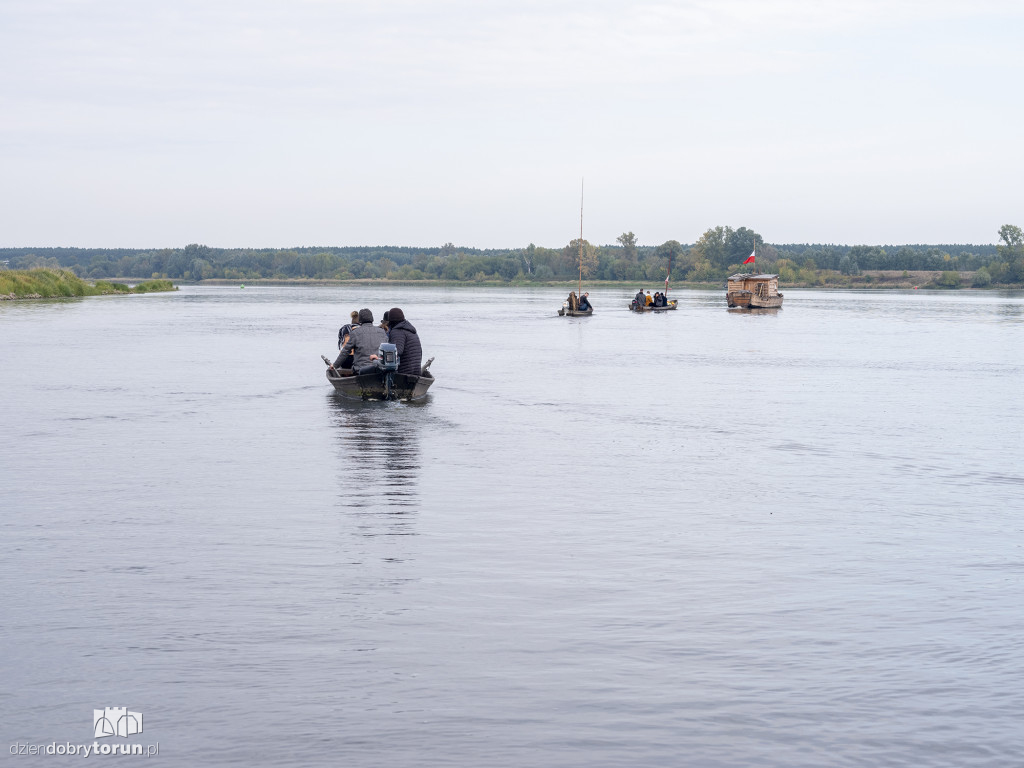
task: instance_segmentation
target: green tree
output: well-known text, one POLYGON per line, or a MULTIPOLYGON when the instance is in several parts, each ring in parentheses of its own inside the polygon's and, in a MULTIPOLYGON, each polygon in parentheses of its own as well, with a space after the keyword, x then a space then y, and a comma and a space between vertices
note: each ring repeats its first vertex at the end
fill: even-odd
POLYGON ((1024 233, 1020 227, 1006 224, 999 229, 999 236, 1003 243, 997 246, 997 250, 1006 263, 1005 282, 1012 283, 1019 283, 1024 282, 1024 233))
POLYGON ((675 240, 670 240, 657 247, 655 252, 655 256, 663 270, 667 270, 666 274, 671 274, 674 269, 676 263, 683 251, 681 244, 675 240))
POLYGON ((997 249, 1001 256, 1014 255, 1024 250, 1024 231, 1018 226, 1006 224, 999 228, 999 238, 1003 241, 1004 245, 998 245, 997 249))
POLYGON ((844 254, 841 258, 839 264, 839 271, 844 275, 859 275, 861 271, 857 261, 851 258, 849 254, 844 254))
POLYGON ((588 278, 596 274, 599 263, 597 248, 585 240, 582 241, 582 265, 581 261, 580 238, 571 241, 563 250, 563 258, 572 263, 574 270, 582 270, 582 278, 588 278))
POLYGON ((637 238, 631 231, 622 234, 615 239, 621 244, 624 252, 624 257, 631 262, 636 262, 638 257, 637 246, 637 238))
POLYGON ((695 261, 707 261, 716 266, 727 266, 729 262, 726 246, 726 240, 728 236, 732 232, 731 228, 719 226, 706 230, 694 245, 695 261))
POLYGON ((762 250, 763 240, 757 233, 745 227, 741 227, 736 230, 730 230, 726 233, 725 242, 725 247, 727 254, 727 263, 732 264, 741 264, 753 253, 756 247, 759 252, 759 259, 764 256, 762 250))

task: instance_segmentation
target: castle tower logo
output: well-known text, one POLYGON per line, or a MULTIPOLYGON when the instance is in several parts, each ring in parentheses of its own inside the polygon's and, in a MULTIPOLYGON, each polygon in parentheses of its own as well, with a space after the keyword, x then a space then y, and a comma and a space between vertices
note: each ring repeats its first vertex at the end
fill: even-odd
POLYGON ((122 707, 107 708, 94 710, 94 737, 98 738, 116 735, 123 737, 143 733, 143 717, 142 713, 128 711, 122 707))

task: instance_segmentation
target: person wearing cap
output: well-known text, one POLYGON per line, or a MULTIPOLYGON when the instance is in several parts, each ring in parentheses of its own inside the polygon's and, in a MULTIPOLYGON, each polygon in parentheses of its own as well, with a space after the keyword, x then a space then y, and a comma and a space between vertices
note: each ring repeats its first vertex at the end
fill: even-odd
MULTIPOLYGON (((379 327, 373 325, 373 315, 370 309, 364 308, 358 312, 359 325, 351 328, 347 339, 342 346, 340 353, 333 367, 341 373, 344 369, 345 359, 351 351, 353 359, 351 365, 351 370, 357 372, 371 365, 372 360, 380 345, 388 341, 387 333, 379 327)), ((341 375, 352 375, 343 373, 341 375)))
POLYGON ((391 308, 388 313, 390 330, 388 336, 391 343, 395 345, 399 356, 399 366, 396 373, 418 376, 421 374, 422 347, 416 328, 405 318, 403 310, 399 308, 391 308))
POLYGON ((381 320, 379 327, 384 329, 386 333, 389 329, 389 311, 385 311, 381 320))

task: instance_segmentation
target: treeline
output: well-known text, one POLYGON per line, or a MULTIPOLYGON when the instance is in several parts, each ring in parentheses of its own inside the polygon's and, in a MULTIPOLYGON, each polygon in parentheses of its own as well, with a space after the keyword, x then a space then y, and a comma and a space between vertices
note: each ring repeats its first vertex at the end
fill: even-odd
POLYGON ((278 279, 345 280, 362 279, 530 282, 572 280, 579 274, 581 259, 585 279, 641 283, 662 280, 670 268, 673 281, 718 282, 735 271, 746 271, 743 262, 756 251, 756 270, 778 273, 783 283, 823 284, 825 273, 852 276, 875 270, 974 273, 976 285, 1024 283, 1024 238, 1019 227, 1006 225, 999 229, 1000 245, 874 245, 768 244, 753 229, 720 226, 709 229, 693 244, 671 240, 656 246, 641 246, 632 232, 623 233, 614 245, 596 245, 575 239, 557 250, 532 244, 518 249, 475 249, 446 244, 440 247, 308 247, 285 249, 220 249, 194 243, 179 249, 0 248, 0 265, 10 269, 63 268, 92 280, 114 277, 188 280, 227 279, 278 279))

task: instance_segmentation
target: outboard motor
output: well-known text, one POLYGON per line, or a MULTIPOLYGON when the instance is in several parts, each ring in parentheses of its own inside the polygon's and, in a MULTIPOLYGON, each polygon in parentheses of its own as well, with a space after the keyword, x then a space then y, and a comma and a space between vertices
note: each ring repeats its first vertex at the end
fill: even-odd
POLYGON ((399 357, 396 345, 391 343, 381 343, 378 350, 381 368, 386 372, 392 372, 397 371, 399 364, 399 357))

